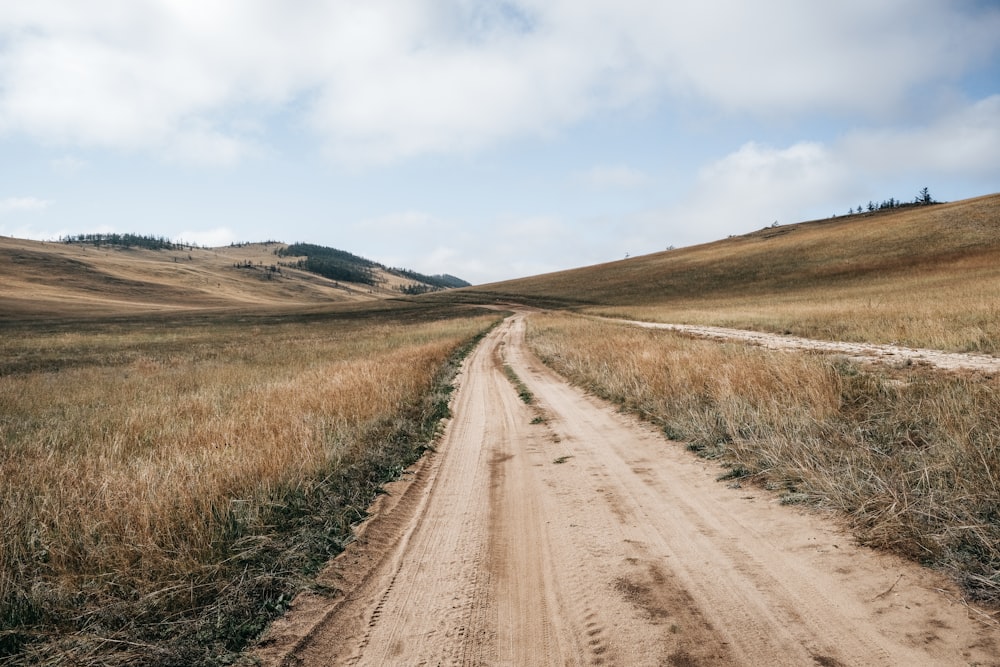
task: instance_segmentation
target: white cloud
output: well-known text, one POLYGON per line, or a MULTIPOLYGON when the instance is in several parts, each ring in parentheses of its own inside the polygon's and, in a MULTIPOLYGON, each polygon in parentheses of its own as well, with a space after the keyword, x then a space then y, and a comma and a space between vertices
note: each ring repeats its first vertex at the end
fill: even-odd
POLYGON ((174 241, 187 243, 205 247, 219 247, 224 246, 239 240, 237 234, 231 229, 227 227, 221 227, 212 229, 189 231, 182 232, 174 241))
POLYGON ((740 0, 716 0, 695 5, 637 0, 527 0, 490 5, 459 0, 339 2, 334 0, 289 5, 265 0, 219 0, 209 3, 186 0, 97 0, 87 3, 35 0, 4 7, 0 28, 0 133, 21 133, 59 144, 149 150, 177 159, 230 163, 254 153, 260 137, 248 130, 294 107, 324 138, 332 155, 360 162, 390 161, 426 153, 469 152, 509 138, 550 134, 602 110, 669 99, 721 105, 732 112, 767 115, 817 111, 872 114, 901 108, 915 88, 948 81, 996 52, 1000 12, 989 6, 935 2, 849 0, 821 5, 775 0, 748 4, 740 0))
MULTIPOLYGON (((243 139, 227 129, 224 115, 242 103, 279 104, 297 82, 294 68, 275 76, 272 60, 274 15, 296 15, 268 2, 197 3, 168 1, 124 2, 112 0, 69 6, 57 0, 37 0, 6 11, 0 21, 0 37, 5 38, 0 54, 0 131, 26 133, 52 143, 187 153, 186 145, 202 143, 212 135, 227 134, 223 153, 233 151, 233 144, 243 139)), ((215 162, 218 150, 201 151, 215 162)), ((291 40, 285 50, 290 54, 297 53, 291 40)))
POLYGON ((649 176, 642 171, 625 165, 598 165, 576 175, 576 179, 585 184, 598 189, 628 189, 640 187, 646 185, 650 182, 649 176))
POLYGON ((1000 175, 1000 95, 994 95, 969 105, 956 109, 927 125, 913 128, 871 129, 856 131, 846 136, 839 147, 845 158, 869 172, 894 173, 929 170, 940 173, 989 174, 1000 175))
POLYGON ((725 157, 706 166, 699 171, 697 182, 684 203, 669 213, 678 239, 667 243, 681 245, 720 238, 732 233, 747 232, 775 222, 799 222, 801 213, 821 204, 846 200, 852 181, 850 172, 835 153, 822 143, 800 142, 783 149, 750 142, 725 157))
POLYGON ((923 125, 906 128, 861 128, 827 142, 799 142, 780 148, 752 141, 699 169, 696 181, 676 206, 645 211, 628 216, 624 227, 631 231, 631 244, 645 252, 661 249, 666 245, 688 245, 748 232, 776 222, 783 224, 844 213, 846 208, 873 199, 915 196, 921 186, 928 185, 936 193, 935 183, 956 176, 963 182, 982 181, 992 188, 1000 177, 1000 94, 959 107, 923 125), (876 188, 912 177, 911 191, 872 191, 876 188))
POLYGON ((24 212, 38 211, 46 209, 51 205, 50 201, 40 199, 33 197, 9 197, 4 199, 0 200, 0 214, 19 211, 24 212))
POLYGON ((323 83, 311 116, 313 125, 330 138, 330 150, 341 158, 364 162, 388 161, 424 153, 469 152, 513 136, 543 134, 585 115, 591 108, 586 96, 588 74, 585 63, 565 44, 534 34, 515 33, 494 36, 486 42, 469 43, 461 34, 440 34, 421 17, 402 30, 394 10, 379 14, 372 12, 357 33, 348 29, 347 44, 364 38, 365 46, 340 55, 323 83))
POLYGON ((953 3, 851 0, 820 5, 783 1, 748 3, 737 0, 717 0, 698 4, 697 9, 664 4, 646 24, 643 42, 648 51, 647 61, 671 80, 672 86, 735 111, 784 115, 804 111, 879 113, 900 108, 910 91, 921 85, 954 77, 963 69, 996 51, 995 35, 1000 27, 1000 12, 991 7, 976 15, 962 13, 953 3))

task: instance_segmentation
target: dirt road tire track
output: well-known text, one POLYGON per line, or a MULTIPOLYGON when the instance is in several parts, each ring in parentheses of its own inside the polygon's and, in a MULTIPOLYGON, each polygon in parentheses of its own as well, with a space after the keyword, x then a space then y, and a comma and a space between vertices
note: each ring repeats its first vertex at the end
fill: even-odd
POLYGON ((438 448, 381 499, 376 518, 324 574, 324 581, 345 593, 331 600, 305 595, 269 633, 258 654, 267 665, 732 665, 1000 665, 1000 632, 958 601, 960 596, 943 578, 897 558, 858 548, 829 519, 781 506, 765 492, 729 489, 713 480, 717 472, 656 432, 571 387, 539 363, 523 346, 525 317, 517 315, 492 332, 466 361, 447 430, 438 448), (526 406, 503 373, 503 362, 512 367, 536 398, 526 406))

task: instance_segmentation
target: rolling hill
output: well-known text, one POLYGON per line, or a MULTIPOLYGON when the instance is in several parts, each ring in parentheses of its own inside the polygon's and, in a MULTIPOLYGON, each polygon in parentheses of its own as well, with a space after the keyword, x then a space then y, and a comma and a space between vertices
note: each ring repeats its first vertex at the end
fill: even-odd
POLYGON ((999 352, 1000 294, 1000 193, 961 201, 861 214, 767 228, 713 242, 588 267, 462 289, 443 298, 483 302, 517 302, 656 321, 715 325, 791 333, 820 338, 908 344, 960 351, 999 352))
POLYGON ((70 242, 42 242, 0 237, 0 319, 30 320, 39 318, 122 315, 141 313, 220 309, 298 309, 334 303, 362 302, 469 284, 450 276, 427 276, 411 271, 392 269, 343 251, 307 244, 253 243, 214 248, 191 247, 169 243, 142 244, 143 237, 76 237, 70 242))
POLYGON ((713 325, 794 334, 822 339, 890 343, 966 352, 1000 354, 1000 193, 961 201, 860 214, 772 227, 708 243, 593 266, 473 287, 449 275, 428 276, 401 269, 392 269, 340 250, 308 244, 256 243, 209 249, 176 246, 158 249, 72 243, 45 243, 0 237, 0 318, 27 320, 42 318, 226 309, 292 311, 361 303, 406 295, 436 304, 513 302, 654 321, 713 325))
POLYGON ((758 295, 794 291, 821 285, 840 288, 892 278, 896 279, 933 268, 940 271, 950 266, 990 264, 1000 256, 1000 193, 968 200, 931 206, 839 217, 768 228, 714 242, 661 252, 593 266, 479 286, 462 291, 466 294, 501 299, 528 299, 546 303, 583 306, 674 304, 684 299, 758 295))

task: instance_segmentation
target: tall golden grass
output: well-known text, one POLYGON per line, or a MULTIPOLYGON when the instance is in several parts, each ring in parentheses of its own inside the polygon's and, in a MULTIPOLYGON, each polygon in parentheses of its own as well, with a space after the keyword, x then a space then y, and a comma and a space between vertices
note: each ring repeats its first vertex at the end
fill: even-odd
MULTIPOLYGON (((129 645, 138 652, 123 661, 166 659, 156 640, 193 608, 210 609, 214 597, 239 585, 261 545, 275 539, 315 503, 332 502, 309 496, 346 494, 351 477, 384 477, 384 468, 399 468, 424 443, 398 443, 417 432, 427 417, 441 416, 441 404, 424 400, 441 380, 438 373, 455 350, 486 329, 496 317, 463 317, 423 323, 351 321, 205 325, 157 328, 125 327, 113 332, 59 330, 1 338, 0 349, 0 649, 24 653, 68 650, 82 664, 90 650, 129 645), (32 642, 50 631, 63 636, 59 644, 32 642), (77 633, 75 648, 66 648, 66 633, 77 633)), ((342 498, 339 517, 325 519, 332 540, 345 540, 348 524, 362 515, 369 498, 342 498)), ((288 595, 287 582, 283 591, 247 604, 274 605, 288 595)), ((217 623, 223 633, 245 634, 250 630, 217 623)), ((231 623, 258 623, 252 617, 231 623)))
POLYGON ((889 549, 952 572, 973 598, 1000 603, 1000 381, 980 376, 936 373, 928 370, 867 368, 838 358, 685 338, 671 332, 649 330, 569 315, 542 315, 529 319, 528 342, 541 359, 573 382, 660 425, 668 437, 689 443, 690 448, 720 461, 730 470, 722 477, 736 481, 748 477, 782 492, 786 502, 812 502, 843 512, 862 543, 889 549))

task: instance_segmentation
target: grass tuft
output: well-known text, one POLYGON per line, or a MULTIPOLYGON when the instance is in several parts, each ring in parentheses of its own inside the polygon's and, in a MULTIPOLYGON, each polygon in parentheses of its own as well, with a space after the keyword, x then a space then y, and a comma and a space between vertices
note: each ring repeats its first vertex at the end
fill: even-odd
POLYGON ((533 395, 527 387, 516 373, 510 365, 504 363, 503 367, 505 375, 517 391, 519 396, 524 403, 529 405, 533 403, 534 399, 533 395))

